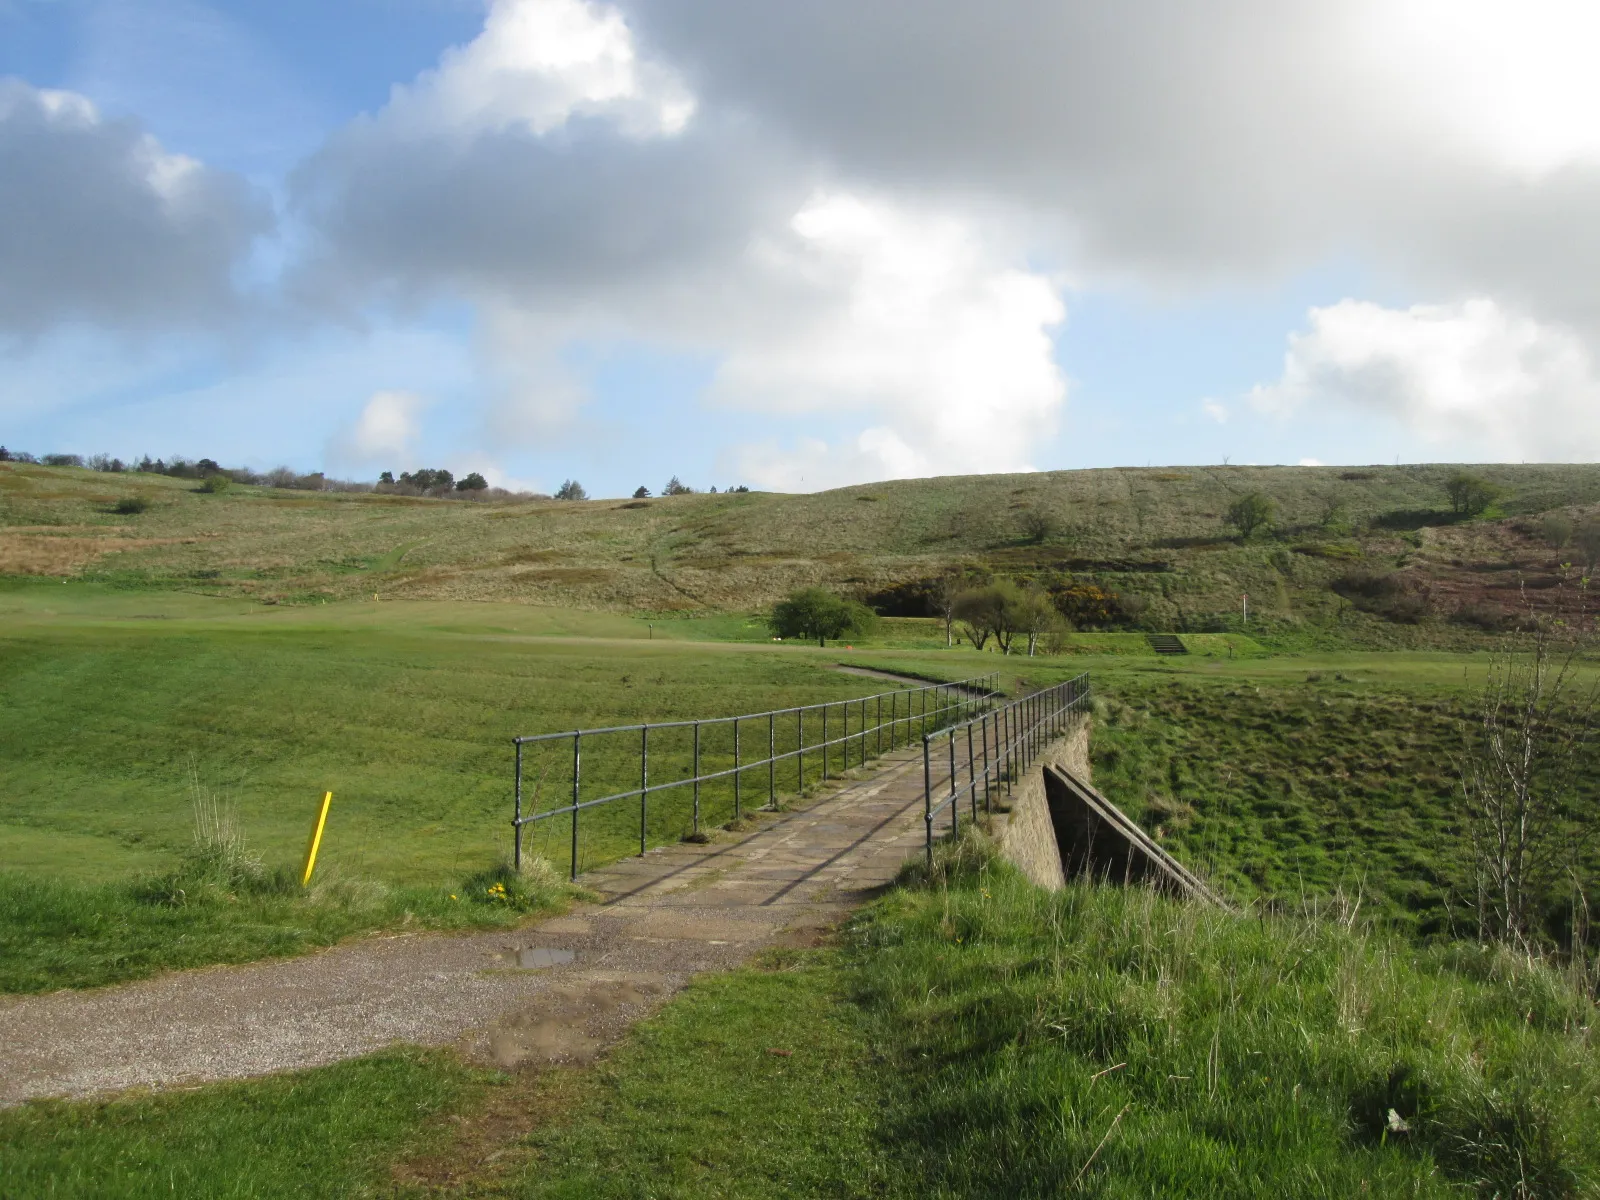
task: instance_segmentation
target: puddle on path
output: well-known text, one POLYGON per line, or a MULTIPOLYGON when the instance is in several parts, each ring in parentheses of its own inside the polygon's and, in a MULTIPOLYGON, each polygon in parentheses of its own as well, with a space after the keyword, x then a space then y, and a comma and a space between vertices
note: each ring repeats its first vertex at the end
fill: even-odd
POLYGON ((572 950, 537 947, 521 948, 517 953, 518 966, 522 968, 533 969, 562 965, 573 962, 576 955, 572 950))

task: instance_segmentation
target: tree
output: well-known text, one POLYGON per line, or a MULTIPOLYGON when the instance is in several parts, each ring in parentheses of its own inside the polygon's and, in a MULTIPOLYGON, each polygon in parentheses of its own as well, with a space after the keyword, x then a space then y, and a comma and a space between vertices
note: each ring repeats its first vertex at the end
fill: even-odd
POLYGON ((991 586, 964 589, 954 596, 952 612, 954 619, 961 623, 965 635, 974 648, 981 652, 994 632, 999 618, 999 604, 991 586))
POLYGON ((1600 522, 1589 521, 1577 530, 1572 539, 1577 555, 1586 575, 1591 574, 1600 562, 1600 522))
POLYGON ((587 493, 579 481, 573 479, 568 479, 556 490, 555 499, 560 500, 580 501, 588 498, 587 493))
POLYGON ((1503 488, 1482 478, 1463 471, 1457 471, 1450 476, 1445 485, 1445 489, 1454 513, 1461 516, 1479 516, 1506 494, 1503 488))
POLYGON ((775 605, 769 618, 769 624, 775 634, 783 638, 816 638, 820 647, 830 638, 836 639, 848 633, 869 634, 877 625, 877 615, 860 602, 846 599, 822 588, 813 587, 799 590, 775 605))
POLYGON ((1065 622, 1048 595, 1043 589, 1032 585, 1015 590, 1002 615, 1017 635, 1026 636, 1028 657, 1035 656, 1039 637, 1061 628, 1065 622))
POLYGON ((392 472, 386 470, 380 474, 378 481, 380 484, 391 485, 395 482, 392 472))
POLYGON ((489 485, 484 476, 477 472, 471 472, 455 484, 456 491, 479 491, 487 489, 489 485))
POLYGON ((1059 532, 1059 523, 1053 515, 1042 511, 1030 509, 1023 513, 1020 522, 1023 535, 1028 542, 1035 544, 1042 544, 1048 541, 1059 532))
POLYGON ((1228 522, 1238 530, 1242 539, 1248 540, 1256 530, 1268 525, 1275 518, 1276 502, 1262 492, 1255 491, 1242 496, 1229 507, 1226 514, 1228 522))
POLYGON ((1600 692, 1578 680, 1579 640, 1562 647, 1550 627, 1538 627, 1529 645, 1502 653, 1492 662, 1458 767, 1481 939, 1504 942, 1526 953, 1536 949, 1543 921, 1573 879, 1592 823, 1584 820, 1577 803, 1586 782, 1582 765, 1593 734, 1600 692))
POLYGON ((673 496, 693 493, 693 489, 680 481, 675 474, 662 489, 662 496, 673 496))
POLYGON ((632 495, 634 499, 644 499, 651 496, 650 490, 644 486, 639 486, 632 495))
POLYGON ((957 617, 957 602, 962 592, 962 579, 959 573, 952 571, 940 577, 936 583, 930 600, 937 614, 943 619, 946 631, 947 649, 953 646, 953 624, 957 617))
POLYGON ((1574 521, 1564 513, 1554 512, 1546 515, 1541 522, 1541 533, 1550 546, 1557 549, 1564 547, 1571 541, 1575 531, 1574 521))
POLYGON ((402 473, 399 483, 415 487, 425 492, 440 488, 451 488, 454 484, 454 475, 448 469, 435 469, 419 468, 416 472, 402 473))

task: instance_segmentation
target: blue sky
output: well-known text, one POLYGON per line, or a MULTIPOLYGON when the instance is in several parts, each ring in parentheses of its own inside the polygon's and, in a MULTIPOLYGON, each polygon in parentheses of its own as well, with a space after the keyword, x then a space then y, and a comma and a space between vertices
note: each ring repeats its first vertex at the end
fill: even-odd
POLYGON ((0 230, 0 380, 0 440, 16 450, 207 456, 263 469, 281 463, 358 478, 431 464, 543 491, 574 475, 600 495, 683 480, 803 490, 893 476, 1154 463, 1592 459, 1600 449, 1588 217, 1600 195, 1600 87, 1572 47, 1600 29, 1580 4, 1401 1, 1345 5, 1231 0, 1206 17, 1154 0, 1117 7, 1023 0, 1001 13, 954 0, 836 3, 367 0, 205 3, 200 0, 0 0, 0 230))

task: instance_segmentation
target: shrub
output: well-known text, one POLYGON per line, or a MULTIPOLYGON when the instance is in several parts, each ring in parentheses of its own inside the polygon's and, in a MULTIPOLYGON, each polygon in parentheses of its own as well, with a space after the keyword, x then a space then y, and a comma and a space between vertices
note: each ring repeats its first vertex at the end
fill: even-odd
POLYGON ((1462 471, 1457 471, 1450 476, 1445 485, 1445 490, 1454 513, 1464 516, 1475 516, 1481 514, 1506 494, 1505 489, 1478 476, 1462 471))
POLYGON ((224 474, 211 474, 204 479, 197 490, 202 493, 217 494, 228 491, 232 484, 232 479, 224 474))
POLYGON ((1575 524, 1570 517, 1562 513, 1550 513, 1545 515, 1540 524, 1540 533, 1550 546, 1558 549, 1564 547, 1572 540, 1575 530, 1575 524))
POLYGON ((1600 563, 1600 522, 1590 521, 1581 526, 1574 535, 1574 545, 1578 552, 1579 561, 1586 571, 1592 571, 1596 565, 1600 563))
POLYGON ((1028 510, 1023 513, 1020 524, 1023 536, 1029 543, 1042 544, 1059 534, 1059 521, 1051 514, 1035 510, 1028 510))
MULTIPOLYGON (((1104 628, 1121 623, 1127 614, 1118 594, 1095 584, 1072 583, 1052 590, 1052 600, 1062 616, 1078 629, 1104 628)), ((1144 601, 1140 613, 1148 608, 1148 601, 1144 601)))
POLYGON ((580 501, 588 499, 587 492, 578 480, 568 479, 556 490, 554 498, 558 500, 569 501, 580 501))
POLYGON ((858 601, 848 600, 824 589, 812 587, 796 591, 775 606, 769 619, 769 624, 775 634, 784 638, 816 638, 821 647, 830 638, 838 639, 848 633, 869 634, 876 627, 877 615, 858 601))
POLYGON ((112 510, 115 513, 122 515, 136 515, 147 511, 150 507, 149 499, 139 496, 123 497, 117 501, 112 510))
POLYGON ((455 489, 459 491, 482 491, 487 489, 489 485, 484 476, 477 472, 471 472, 455 484, 455 489))
POLYGON ((1405 590, 1404 580, 1398 573, 1356 569, 1347 572, 1330 585, 1335 592, 1350 599, 1387 600, 1399 595, 1405 590))
POLYGON ((81 467, 85 464, 81 456, 72 454, 45 454, 40 460, 43 465, 54 467, 81 467))
POLYGON ((1239 531, 1241 538, 1248 540, 1258 529, 1268 526, 1273 520, 1276 512, 1276 502, 1263 493, 1256 491, 1242 496, 1227 509, 1226 520, 1239 531))
POLYGON ((1511 621, 1512 614, 1502 606, 1484 601, 1466 603, 1451 614, 1450 619, 1453 623, 1475 627, 1488 632, 1497 632, 1507 628, 1511 621))

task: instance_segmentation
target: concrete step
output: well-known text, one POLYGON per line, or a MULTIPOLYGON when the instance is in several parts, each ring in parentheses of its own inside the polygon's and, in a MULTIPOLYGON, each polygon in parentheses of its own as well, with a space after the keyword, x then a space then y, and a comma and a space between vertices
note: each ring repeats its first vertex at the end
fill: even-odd
POLYGON ((1147 641, 1153 651, 1159 655, 1178 655, 1187 654, 1188 650, 1179 636, 1171 634, 1147 634, 1147 641))

